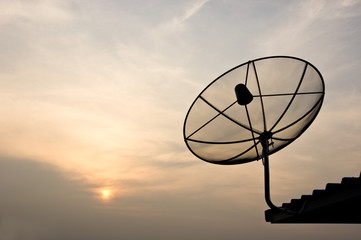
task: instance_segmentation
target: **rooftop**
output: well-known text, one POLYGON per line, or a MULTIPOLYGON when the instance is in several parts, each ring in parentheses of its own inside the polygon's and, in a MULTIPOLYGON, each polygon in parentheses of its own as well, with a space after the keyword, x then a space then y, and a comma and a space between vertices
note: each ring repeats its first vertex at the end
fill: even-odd
POLYGON ((288 203, 283 203, 281 208, 284 210, 271 209, 265 210, 265 217, 267 222, 276 223, 361 223, 361 173, 359 177, 344 177, 340 183, 328 183, 325 189, 313 191, 312 195, 302 195, 300 199, 293 199, 288 203))

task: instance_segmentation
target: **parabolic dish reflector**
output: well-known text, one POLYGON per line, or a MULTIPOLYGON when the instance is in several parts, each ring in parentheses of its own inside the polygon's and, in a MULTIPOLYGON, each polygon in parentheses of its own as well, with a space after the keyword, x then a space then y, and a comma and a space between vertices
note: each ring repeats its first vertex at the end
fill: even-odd
POLYGON ((286 56, 273 56, 253 60, 235 67, 220 76, 212 82, 200 93, 191 106, 185 118, 183 133, 186 145, 193 154, 205 161, 218 164, 239 164, 261 159, 263 150, 261 142, 262 137, 270 141, 269 154, 276 152, 291 143, 305 131, 317 116, 323 102, 325 89, 323 79, 319 71, 310 63, 302 59, 286 56), (238 95, 247 95, 242 99, 237 99, 238 95))

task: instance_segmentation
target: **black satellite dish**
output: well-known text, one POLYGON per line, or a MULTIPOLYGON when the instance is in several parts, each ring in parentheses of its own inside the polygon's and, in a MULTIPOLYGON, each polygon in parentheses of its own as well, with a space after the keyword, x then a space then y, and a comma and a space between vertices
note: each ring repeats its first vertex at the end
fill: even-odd
POLYGON ((322 105, 325 91, 323 78, 318 70, 311 63, 299 58, 287 56, 271 56, 250 61, 235 67, 221 75, 212 82, 200 93, 191 106, 186 116, 183 131, 184 139, 188 148, 194 155, 203 160, 212 163, 226 165, 246 163, 252 161, 262 159, 265 167, 265 189, 266 201, 271 208, 276 208, 269 199, 269 177, 268 156, 284 148, 296 139, 306 130, 316 117, 322 105))

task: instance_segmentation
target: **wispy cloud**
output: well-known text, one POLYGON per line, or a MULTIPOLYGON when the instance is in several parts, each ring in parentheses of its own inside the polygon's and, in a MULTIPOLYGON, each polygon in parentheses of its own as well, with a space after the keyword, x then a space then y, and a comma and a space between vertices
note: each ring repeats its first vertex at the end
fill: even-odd
POLYGON ((261 51, 270 54, 281 51, 284 52, 297 53, 301 49, 304 51, 310 49, 310 52, 315 51, 315 48, 324 49, 328 47, 335 48, 334 42, 340 39, 335 39, 335 35, 340 33, 344 30, 340 28, 340 21, 347 19, 352 19, 361 15, 360 12, 361 5, 359 1, 315 1, 311 0, 309 1, 296 2, 282 9, 278 17, 275 18, 273 23, 267 31, 261 34, 261 37, 257 40, 257 44, 261 51), (323 39, 323 46, 318 45, 323 39), (283 20, 287 17, 287 21, 283 20))
POLYGON ((185 29, 186 22, 194 16, 203 8, 206 3, 210 1, 211 0, 200 0, 192 2, 188 5, 190 6, 186 6, 184 11, 177 14, 179 15, 167 20, 162 23, 156 28, 155 29, 156 34, 166 35, 168 34, 177 33, 185 29))
POLYGON ((192 17, 193 15, 197 14, 198 10, 199 12, 205 4, 211 0, 199 0, 201 1, 196 1, 190 5, 191 6, 187 9, 186 10, 183 15, 178 18, 178 21, 182 23, 186 21, 192 17))
MULTIPOLYGON (((171 175, 161 170, 168 167, 165 161, 171 157, 174 164, 187 165, 187 160, 183 160, 185 145, 174 147, 175 143, 182 142, 181 132, 186 103, 181 101, 187 91, 183 84, 191 84, 185 77, 185 73, 181 66, 175 65, 171 56, 167 56, 167 52, 150 48, 141 41, 130 43, 120 40, 107 47, 94 40, 93 35, 99 30, 93 26, 81 28, 84 19, 78 17, 74 9, 51 5, 55 12, 64 12, 68 19, 54 18, 52 24, 42 18, 36 18, 28 24, 11 20, 8 26, 15 26, 14 35, 9 34, 3 41, 12 46, 12 42, 21 42, 20 49, 25 48, 20 55, 12 51, 3 60, 9 64, 8 70, 2 72, 0 81, 3 93, 0 97, 3 103, 0 111, 5 117, 0 121, 4 130, 0 143, 3 143, 1 150, 4 155, 16 157, 26 157, 53 164, 64 170, 77 173, 77 177, 85 179, 98 187, 107 186, 119 188, 119 194, 136 192, 128 182, 141 182, 146 189, 161 188, 164 184, 154 178, 147 186, 143 180, 157 175, 159 179, 165 179, 171 175), (9 69, 16 68, 16 74, 9 69), (71 28, 68 21, 74 24, 71 28), (9 76, 13 81, 7 81, 9 76)), ((196 13, 206 2, 191 5, 179 19, 184 22, 196 13)), ((104 27, 101 32, 110 38, 118 38, 106 21, 96 23, 104 27)), ((21 11, 29 12, 30 6, 20 6, 21 11)), ((22 18, 18 12, 13 18, 22 18)), ((86 22, 95 21, 87 17, 86 22)))
POLYGON ((8 23, 15 20, 29 21, 40 22, 45 21, 66 20, 70 20, 71 15, 67 12, 65 7, 61 1, 44 1, 40 0, 28 1, 15 0, 13 1, 2 1, 0 4, 0 25, 8 23))

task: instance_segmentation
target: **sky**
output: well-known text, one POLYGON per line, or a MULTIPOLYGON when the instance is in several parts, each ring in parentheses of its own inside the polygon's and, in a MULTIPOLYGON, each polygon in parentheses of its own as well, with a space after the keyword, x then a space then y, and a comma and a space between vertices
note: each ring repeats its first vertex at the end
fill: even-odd
POLYGON ((277 0, 273 1, 259 0, 151 0, 147 1, 133 0, 0 0, 0 240, 88 239, 265 239, 355 239, 361 234, 359 225, 296 224, 292 225, 274 225, 265 222, 264 211, 269 208, 264 201, 263 168, 261 161, 231 166, 214 165, 197 159, 187 148, 183 139, 183 126, 185 115, 197 95, 212 81, 226 71, 249 60, 275 55, 284 55, 302 58, 316 66, 324 77, 326 90, 325 101, 317 118, 302 136, 283 150, 270 157, 272 201, 277 205, 326 186, 330 182, 340 182, 343 177, 359 177, 361 169, 360 151, 361 111, 361 57, 361 0, 277 0))

